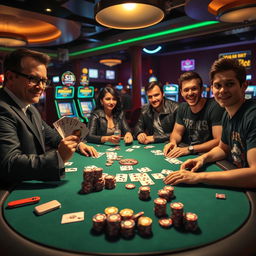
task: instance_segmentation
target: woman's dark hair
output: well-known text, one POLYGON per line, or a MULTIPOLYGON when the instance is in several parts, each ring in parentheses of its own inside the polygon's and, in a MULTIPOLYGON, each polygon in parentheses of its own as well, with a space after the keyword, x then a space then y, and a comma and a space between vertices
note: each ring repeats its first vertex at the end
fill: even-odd
POLYGON ((121 112, 122 107, 121 103, 121 99, 119 94, 118 91, 111 87, 105 87, 101 89, 96 101, 96 109, 104 109, 101 103, 101 101, 105 96, 108 92, 109 93, 117 100, 117 103, 114 109, 113 110, 113 114, 114 116, 118 116, 121 112))
POLYGON ((240 64, 238 60, 234 59, 220 58, 214 62, 210 70, 210 74, 211 84, 213 81, 213 79, 216 73, 217 73, 230 70, 234 71, 239 82, 242 87, 242 85, 245 81, 246 83, 246 71, 245 67, 240 64))

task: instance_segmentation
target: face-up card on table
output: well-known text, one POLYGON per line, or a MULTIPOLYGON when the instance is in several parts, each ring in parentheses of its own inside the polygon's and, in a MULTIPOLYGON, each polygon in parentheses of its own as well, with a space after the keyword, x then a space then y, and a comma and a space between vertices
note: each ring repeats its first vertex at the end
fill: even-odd
POLYGON ((133 166, 125 165, 121 165, 120 168, 121 171, 129 171, 133 170, 133 166))
POLYGON ((72 162, 67 162, 63 165, 68 166, 70 166, 74 163, 72 162))
POLYGON ((172 170, 164 169, 160 172, 165 175, 169 175, 171 173, 175 171, 172 170))
POLYGON ((62 215, 61 224, 71 223, 75 222, 79 222, 84 220, 84 213, 82 210, 81 212, 77 212, 65 214, 62 215))
POLYGON ((140 179, 140 173, 131 173, 130 172, 129 177, 132 182, 139 181, 140 179))
POLYGON ((162 179, 166 177, 161 173, 153 173, 152 175, 154 179, 162 179))
POLYGON ((148 174, 146 173, 140 173, 139 180, 141 184, 141 185, 145 186, 143 185, 153 185, 155 184, 148 174))
POLYGON ((76 172, 77 170, 77 168, 65 168, 65 172, 76 172))
POLYGON ((127 182, 128 176, 127 174, 116 174, 116 178, 115 176, 116 180, 116 182, 127 182))
POLYGON ((153 171, 148 167, 143 167, 141 168, 137 168, 137 170, 141 173, 143 173, 153 171))

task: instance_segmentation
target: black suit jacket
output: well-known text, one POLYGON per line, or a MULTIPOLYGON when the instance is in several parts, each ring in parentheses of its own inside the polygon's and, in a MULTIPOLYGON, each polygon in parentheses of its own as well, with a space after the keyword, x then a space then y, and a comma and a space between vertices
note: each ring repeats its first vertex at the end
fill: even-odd
POLYGON ((31 180, 60 180, 60 178, 64 172, 64 168, 59 169, 58 159, 56 150, 61 138, 58 133, 45 123, 41 118, 40 114, 34 106, 29 107, 32 114, 33 122, 26 116, 20 108, 9 96, 2 88, 0 91, 0 180, 1 184, 12 181, 31 180), (46 151, 46 147, 52 148, 52 150, 46 151))

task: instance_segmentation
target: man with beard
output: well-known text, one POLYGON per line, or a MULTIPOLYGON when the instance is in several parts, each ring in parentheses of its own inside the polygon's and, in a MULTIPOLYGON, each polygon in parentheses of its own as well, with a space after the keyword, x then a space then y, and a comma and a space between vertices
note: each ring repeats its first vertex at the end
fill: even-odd
POLYGON ((169 135, 172 131, 175 122, 176 112, 178 107, 178 103, 164 98, 163 88, 160 82, 156 82, 152 82, 145 88, 149 102, 150 103, 143 105, 140 116, 136 126, 134 130, 134 135, 140 143, 145 144, 161 142, 167 141, 169 139, 169 135))
POLYGON ((222 123, 223 130, 220 143, 210 151, 193 159, 187 160, 181 165, 180 170, 173 173, 167 176, 163 182, 174 185, 181 183, 193 184, 202 183, 214 185, 227 186, 245 188, 256 188, 256 124, 256 104, 255 100, 245 100, 245 91, 247 87, 246 78, 246 72, 245 67, 240 64, 238 60, 221 58, 213 63, 210 73, 213 95, 220 106, 224 107, 226 111, 223 116, 222 123), (226 171, 200 172, 196 172, 199 168, 208 163, 222 160, 227 159, 232 161, 236 168, 226 171))
POLYGON ((222 128, 221 125, 221 120, 224 110, 224 109, 219 106, 214 99, 202 98, 203 84, 201 77, 195 72, 185 72, 180 76, 179 81, 180 93, 186 102, 180 104, 177 113, 176 122, 173 131, 170 136, 170 142, 164 148, 164 155, 170 157, 179 157, 185 155, 197 153, 206 152, 217 146, 220 140, 222 128), (189 146, 178 146, 181 142, 189 146))

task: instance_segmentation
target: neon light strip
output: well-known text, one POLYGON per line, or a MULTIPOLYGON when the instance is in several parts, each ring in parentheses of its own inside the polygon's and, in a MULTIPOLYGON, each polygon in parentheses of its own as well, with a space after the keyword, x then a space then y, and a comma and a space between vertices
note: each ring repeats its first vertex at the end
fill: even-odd
POLYGON ((145 53, 152 54, 159 52, 162 48, 163 47, 159 46, 153 50, 150 50, 146 48, 143 48, 143 50, 145 53))
POLYGON ((131 43, 149 39, 155 38, 159 37, 184 31, 202 27, 213 25, 219 23, 218 21, 205 21, 207 22, 202 22, 194 24, 168 30, 151 34, 146 35, 129 39, 119 42, 109 44, 100 46, 93 48, 83 50, 70 53, 69 56, 76 56, 82 54, 93 52, 94 52, 105 49, 114 47, 131 43))

